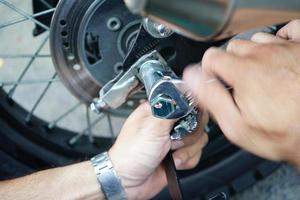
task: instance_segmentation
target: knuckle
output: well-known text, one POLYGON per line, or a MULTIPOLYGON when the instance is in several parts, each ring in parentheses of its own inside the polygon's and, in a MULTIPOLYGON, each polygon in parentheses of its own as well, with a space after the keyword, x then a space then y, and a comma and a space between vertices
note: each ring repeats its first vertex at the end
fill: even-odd
POLYGON ((233 51, 239 46, 240 42, 239 40, 233 40, 231 41, 230 41, 227 47, 228 52, 229 51, 233 51))
POLYGON ((212 67, 213 67, 214 63, 214 61, 217 55, 218 55, 218 51, 219 51, 218 49, 213 47, 213 48, 208 49, 205 53, 202 60, 202 65, 203 69, 208 69, 212 67))

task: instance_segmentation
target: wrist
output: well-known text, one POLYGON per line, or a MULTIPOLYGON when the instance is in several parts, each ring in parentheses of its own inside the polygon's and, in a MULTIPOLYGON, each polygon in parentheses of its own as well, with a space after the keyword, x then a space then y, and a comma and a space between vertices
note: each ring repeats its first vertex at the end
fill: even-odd
POLYGON ((137 199, 134 197, 136 197, 133 187, 134 187, 131 180, 130 179, 127 175, 128 169, 125 168, 128 167, 121 162, 122 160, 119 155, 115 152, 113 148, 111 148, 108 153, 114 168, 121 181, 121 183, 125 191, 128 198, 129 199, 137 199))
POLYGON ((124 188, 121 182, 121 180, 117 173, 115 168, 114 167, 111 159, 107 151, 92 158, 91 161, 95 173, 100 187, 101 187, 102 191, 106 198, 107 199, 117 199, 124 200, 128 199, 124 188))

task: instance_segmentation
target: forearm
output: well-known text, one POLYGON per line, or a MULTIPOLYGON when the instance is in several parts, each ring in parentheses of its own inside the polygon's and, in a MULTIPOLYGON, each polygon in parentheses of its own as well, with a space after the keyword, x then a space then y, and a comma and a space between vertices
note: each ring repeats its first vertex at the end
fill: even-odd
POLYGON ((93 168, 90 162, 83 162, 75 165, 39 172, 29 176, 10 181, 7 181, 0 183, 0 191, 1 199, 5 200, 9 200, 13 199, 17 200, 22 199, 33 199, 31 200, 40 199, 63 199, 85 199, 89 200, 98 199, 105 199, 101 191, 100 186, 97 181, 93 168))

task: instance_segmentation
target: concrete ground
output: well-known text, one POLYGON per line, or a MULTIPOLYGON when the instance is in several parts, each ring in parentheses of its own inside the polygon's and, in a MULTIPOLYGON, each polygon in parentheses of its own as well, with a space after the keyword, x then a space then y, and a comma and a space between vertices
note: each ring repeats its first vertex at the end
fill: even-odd
MULTIPOLYGON (((26 65, 30 60, 29 58, 15 59, 11 59, 7 58, 8 55, 23 54, 33 54, 42 40, 46 37, 46 33, 37 38, 32 38, 33 23, 29 22, 25 22, 14 26, 8 27, 4 29, 0 29, 0 82, 15 81, 23 70, 26 65)), ((293 168, 287 165, 283 165, 283 167, 267 178, 241 194, 237 195, 234 199, 241 200, 300 200, 300 176, 293 168)), ((59 115, 64 113, 67 109, 77 104, 77 100, 71 96, 69 92, 63 87, 62 83, 58 82, 51 86, 50 90, 45 97, 35 113, 40 117, 48 121, 54 121, 59 115)), ((36 84, 32 85, 23 85, 17 88, 14 99, 27 109, 30 110, 45 86, 45 84, 36 84)), ((24 78, 24 80, 34 80, 49 79, 53 75, 54 69, 50 58, 38 58, 33 64, 24 78)), ((86 128, 85 117, 85 107, 81 106, 70 116, 61 121, 59 125, 74 131, 80 132, 86 128)), ((13 12, 5 6, 0 4, 0 25, 6 22, 20 17, 21 16, 13 12)), ((97 135, 104 132, 106 137, 110 135, 107 121, 105 119, 93 128, 93 133, 97 135)), ((15 5, 30 13, 32 12, 31 9, 30 1, 9 0, 15 5)), ((116 128, 113 132, 118 133, 123 121, 122 119, 114 119, 114 125, 116 128)), ((49 46, 47 43, 40 54, 49 54, 49 46)), ((92 115, 92 120, 98 116, 92 115)), ((5 87, 7 91, 11 87, 5 87)))
MULTIPOLYGON (((49 32, 44 33, 38 37, 34 38, 32 36, 32 32, 34 28, 34 24, 30 21, 26 21, 19 24, 0 29, 0 81, 5 83, 18 80, 18 78, 30 61, 30 57, 26 56, 35 54, 42 41, 49 35, 49 32), (14 59, 9 57, 13 55, 25 55, 26 57, 14 59)), ((37 108, 34 112, 37 116, 47 121, 51 122, 55 120, 69 109, 78 104, 78 100, 74 98, 61 82, 54 82, 37 108)), ((31 110, 47 84, 46 82, 41 84, 20 84, 17 88, 13 96, 15 101, 16 101, 28 110, 31 110)), ((36 59, 28 70, 23 79, 23 81, 29 81, 50 80, 55 71, 50 57, 42 57, 36 59)), ((58 123, 59 126, 77 132, 81 132, 87 128, 86 113, 86 106, 82 105, 73 112, 58 123)), ((0 4, 0 24, 4 24, 18 18, 23 17, 5 6, 0 4)), ((93 135, 101 135, 109 138, 111 134, 106 118, 93 127, 93 135)), ((31 1, 10 0, 13 4, 28 13, 32 13, 31 1)), ((114 134, 118 133, 124 120, 119 118, 113 118, 114 122, 114 134)), ((49 40, 48 40, 40 52, 41 55, 50 55, 49 40)), ((98 118, 99 116, 93 113, 90 113, 92 122, 98 118)), ((7 86, 3 88, 8 91, 13 87, 11 86, 7 86)))

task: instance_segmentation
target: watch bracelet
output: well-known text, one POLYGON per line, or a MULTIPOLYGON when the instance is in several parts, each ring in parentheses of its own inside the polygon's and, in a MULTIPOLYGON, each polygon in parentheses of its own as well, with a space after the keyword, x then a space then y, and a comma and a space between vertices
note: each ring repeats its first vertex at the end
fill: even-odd
POLYGON ((127 196, 124 188, 122 185, 121 180, 114 168, 109 156, 108 151, 103 153, 96 156, 91 159, 91 162, 94 168, 95 173, 98 181, 101 186, 101 189, 107 200, 127 200, 127 196))

